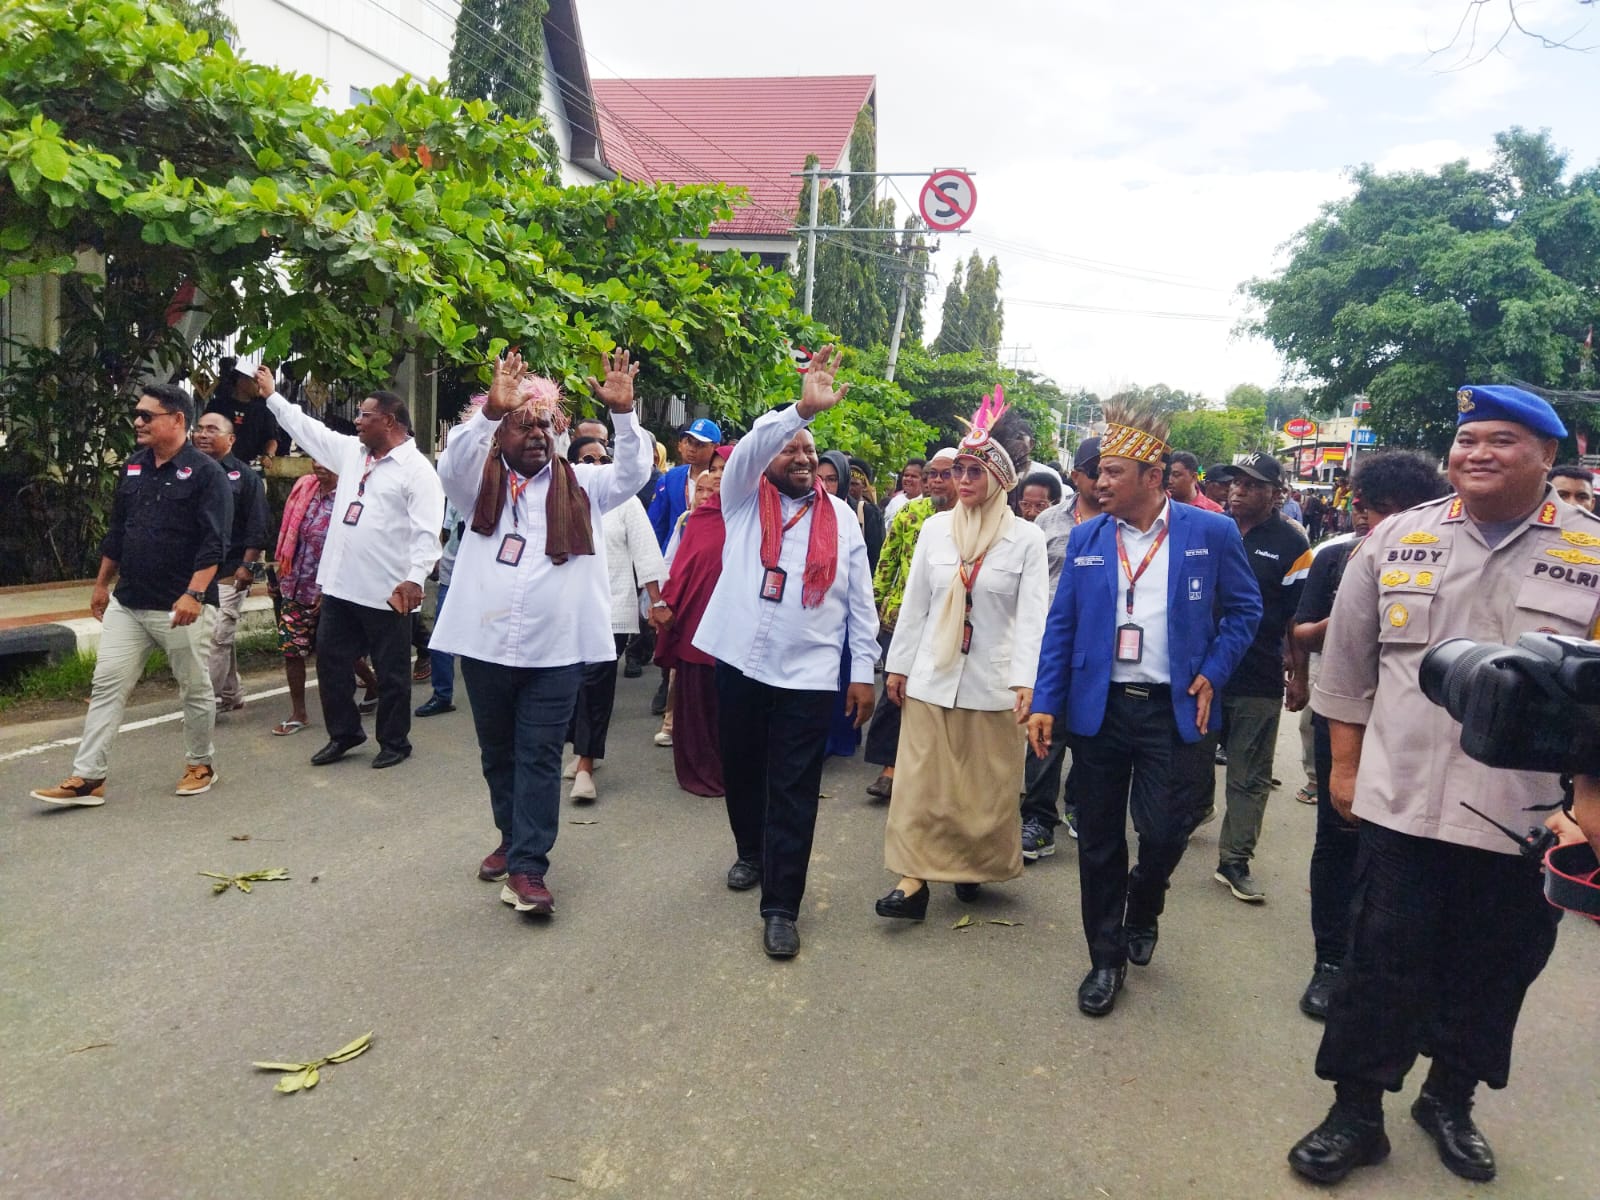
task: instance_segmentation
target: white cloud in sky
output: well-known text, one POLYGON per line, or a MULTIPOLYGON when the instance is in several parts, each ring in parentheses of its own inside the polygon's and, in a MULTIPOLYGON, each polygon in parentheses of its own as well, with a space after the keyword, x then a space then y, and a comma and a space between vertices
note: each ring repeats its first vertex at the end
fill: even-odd
MULTIPOLYGON (((1105 392, 1120 384, 1161 382, 1218 396, 1237 382, 1275 383, 1283 367, 1270 347, 1232 335, 1245 308, 1236 286, 1282 265, 1279 247, 1330 201, 1349 193, 1347 167, 1367 161, 1384 170, 1430 169, 1452 159, 1489 160, 1494 132, 1512 125, 1549 126, 1579 166, 1600 160, 1598 57, 1546 50, 1521 37, 1473 67, 1452 72, 1444 53, 1468 0, 1349 0, 1317 5, 1270 0, 1104 4, 1042 0, 922 0, 914 7, 848 0, 814 0, 805 7, 719 0, 578 0, 593 75, 875 74, 878 78, 879 164, 885 171, 961 166, 976 170, 980 198, 968 238, 946 237, 934 264, 942 279, 927 301, 931 337, 951 267, 975 248, 999 258, 1006 298, 1138 310, 1221 315, 1226 321, 1205 323, 1008 304, 1004 338, 1008 354, 1067 385, 1105 392), (1099 273, 1060 261, 1062 255, 1099 259, 1208 285, 1210 291, 1099 273), (1051 251, 1057 261, 1043 261, 1018 246, 1051 251)), ((1521 12, 1554 17, 1573 0, 1522 0, 1521 12)), ((1484 9, 1485 32, 1499 9, 1484 9)))

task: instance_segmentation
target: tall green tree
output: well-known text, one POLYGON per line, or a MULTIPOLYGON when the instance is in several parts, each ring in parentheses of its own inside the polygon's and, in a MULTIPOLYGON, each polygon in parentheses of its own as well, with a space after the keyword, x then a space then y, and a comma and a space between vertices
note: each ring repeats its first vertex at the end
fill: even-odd
MULTIPOLYGON (((1246 285, 1259 310, 1249 329, 1271 342, 1307 383, 1312 400, 1324 404, 1361 392, 1372 401, 1371 422, 1385 442, 1442 451, 1453 435, 1456 387, 1463 382, 1502 382, 1514 378, 1557 388, 1579 384, 1582 342, 1589 327, 1600 322, 1600 167, 1569 177, 1567 159, 1544 133, 1514 128, 1497 136, 1494 162, 1480 171, 1462 160, 1432 172, 1378 173, 1368 166, 1354 170, 1355 194, 1332 204, 1293 238, 1289 263, 1281 273, 1246 285)), ((1573 406, 1566 414, 1593 429, 1593 407, 1573 406)))
MULTIPOLYGON (((459 98, 484 100, 501 112, 541 125, 533 138, 544 152, 546 176, 554 183, 560 180, 560 150, 546 125, 541 107, 545 45, 543 19, 549 10, 548 0, 460 0, 448 66, 449 90, 459 98)), ((201 3, 212 3, 216 0, 190 0, 201 3)))
POLYGON ((1000 271, 997 259, 991 258, 986 265, 980 254, 975 250, 963 270, 956 269, 946 290, 940 331, 932 346, 937 354, 979 352, 997 358, 1003 334, 1003 303, 999 297, 1000 271))

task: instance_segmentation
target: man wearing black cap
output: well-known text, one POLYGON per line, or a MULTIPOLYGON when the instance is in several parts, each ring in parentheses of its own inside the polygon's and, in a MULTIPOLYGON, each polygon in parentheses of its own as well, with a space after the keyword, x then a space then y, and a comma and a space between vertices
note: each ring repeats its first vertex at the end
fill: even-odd
POLYGON ((1485 767, 1459 749, 1460 728, 1445 710, 1426 701, 1417 669, 1429 647, 1451 637, 1506 644, 1535 629, 1590 639, 1600 606, 1600 518, 1560 502, 1546 478, 1565 428, 1548 402, 1516 387, 1463 386, 1457 393, 1458 427, 1447 470, 1456 495, 1389 517, 1351 554, 1335 601, 1314 696, 1317 712, 1328 719, 1332 756, 1329 797, 1342 816, 1359 820, 1359 865, 1352 902, 1349 952, 1331 996, 1315 1071, 1335 1085, 1335 1103, 1322 1123, 1294 1146, 1288 1157, 1295 1172, 1328 1184, 1389 1154, 1381 1104, 1384 1090, 1398 1091, 1420 1052, 1430 1056, 1432 1068, 1411 1111, 1452 1173, 1478 1181, 1495 1176, 1495 1156, 1470 1115, 1477 1083, 1506 1087, 1516 1020, 1525 996, 1553 950, 1559 914, 1544 899, 1540 864, 1522 857, 1519 846, 1462 805, 1469 801, 1506 826, 1525 827, 1530 806, 1548 805, 1557 795, 1554 775, 1485 767))
POLYGON ((1229 496, 1229 487, 1235 469, 1231 464, 1219 463, 1207 468, 1202 479, 1202 493, 1208 498, 1218 505, 1218 511, 1225 511, 1229 496))
POLYGON ((1232 469, 1228 510, 1238 526, 1262 596, 1263 613, 1252 643, 1223 697, 1223 742, 1226 752, 1226 810, 1219 838, 1219 862, 1214 876, 1240 901, 1260 903, 1266 896, 1248 871, 1271 788, 1273 762, 1281 710, 1300 711, 1307 701, 1304 681, 1296 678, 1299 653, 1288 633, 1310 567, 1311 557, 1307 537, 1275 510, 1283 491, 1281 465, 1272 455, 1256 452, 1232 469))

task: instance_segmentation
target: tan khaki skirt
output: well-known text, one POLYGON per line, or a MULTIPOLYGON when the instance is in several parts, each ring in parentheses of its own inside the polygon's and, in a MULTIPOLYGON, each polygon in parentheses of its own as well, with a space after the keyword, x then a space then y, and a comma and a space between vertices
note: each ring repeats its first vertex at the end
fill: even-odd
POLYGON ((1024 771, 1025 730, 1010 711, 980 711, 943 708, 907 697, 903 707, 894 783, 885 836, 885 867, 899 875, 937 882, 994 882, 1012 879, 1023 873, 1019 803, 1024 771))

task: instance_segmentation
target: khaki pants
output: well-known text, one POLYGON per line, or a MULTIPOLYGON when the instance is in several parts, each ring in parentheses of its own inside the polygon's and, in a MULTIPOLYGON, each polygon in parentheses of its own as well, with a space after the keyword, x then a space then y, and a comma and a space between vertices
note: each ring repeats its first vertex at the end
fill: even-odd
POLYGON ((151 650, 164 650, 179 688, 183 707, 186 761, 191 764, 210 764, 213 756, 212 736, 215 720, 215 700, 206 664, 217 610, 208 605, 192 624, 173 628, 169 610, 128 609, 113 598, 106 612, 83 736, 73 766, 73 774, 86 779, 106 779, 109 750, 122 720, 126 704, 151 650))
POLYGON ((243 695, 238 672, 235 638, 242 611, 242 605, 248 594, 248 589, 239 587, 231 582, 225 582, 219 585, 220 602, 212 635, 208 666, 211 685, 217 704, 231 708, 243 701, 243 695))

